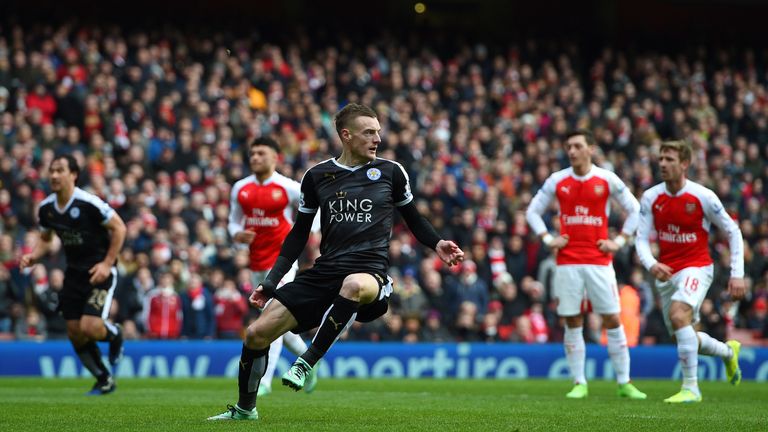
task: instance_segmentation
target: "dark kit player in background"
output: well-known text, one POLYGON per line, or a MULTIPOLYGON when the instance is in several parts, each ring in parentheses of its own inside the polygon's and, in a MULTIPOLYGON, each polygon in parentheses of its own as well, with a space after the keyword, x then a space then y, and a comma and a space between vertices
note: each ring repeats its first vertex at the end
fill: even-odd
POLYGON ((75 186, 80 171, 76 160, 71 155, 55 157, 49 168, 52 194, 40 203, 38 214, 41 231, 40 239, 31 253, 22 256, 20 263, 22 269, 32 266, 51 250, 54 231, 60 237, 67 260, 64 284, 60 297, 60 309, 66 322, 68 336, 80 360, 97 380, 89 394, 98 395, 110 393, 115 390, 115 380, 102 360, 96 341, 109 341, 109 360, 113 368, 123 355, 123 338, 120 326, 109 323, 107 319, 117 281, 115 262, 126 236, 126 228, 122 220, 110 206, 94 195, 75 186))
POLYGON ((248 327, 240 361, 238 403, 208 420, 257 420, 256 399, 259 381, 267 366, 269 343, 287 331, 300 332, 319 326, 311 345, 296 361, 282 379, 284 385, 300 390, 316 364, 345 330, 355 321, 370 322, 386 312, 393 284, 387 274, 389 267, 389 242, 393 221, 393 212, 396 207, 420 243, 435 250, 440 258, 450 266, 463 261, 464 253, 454 242, 441 239, 433 227, 418 211, 413 201, 408 176, 399 163, 376 157, 381 128, 375 112, 367 106, 350 103, 334 116, 337 132, 344 147, 339 158, 326 160, 308 170, 302 179, 299 212, 294 226, 284 242, 279 256, 267 277, 253 293, 250 300, 253 305, 266 308, 260 318, 248 327), (298 275, 294 281, 275 289, 285 273, 289 271, 306 244, 314 217, 319 209, 321 213, 321 254, 312 268, 298 275))

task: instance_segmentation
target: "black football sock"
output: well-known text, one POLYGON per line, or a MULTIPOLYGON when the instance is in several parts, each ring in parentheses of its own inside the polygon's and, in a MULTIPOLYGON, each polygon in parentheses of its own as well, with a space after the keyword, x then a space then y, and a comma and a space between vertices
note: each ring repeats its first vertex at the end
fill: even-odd
POLYGON ((242 349, 240 363, 238 379, 239 394, 238 407, 244 410, 252 410, 256 405, 256 397, 260 381, 266 370, 268 359, 269 347, 259 350, 254 350, 249 348, 244 344, 242 349))
POLYGON ((321 359, 348 326, 355 318, 357 314, 359 306, 359 302, 351 300, 341 296, 338 296, 328 310, 326 311, 324 319, 319 328, 310 346, 306 352, 300 356, 305 361, 312 367, 321 359))
POLYGON ((75 351, 83 364, 99 382, 104 382, 110 374, 106 366, 102 360, 100 351, 97 344, 93 341, 89 341, 84 345, 79 347, 75 347, 75 351))
POLYGON ((106 330, 106 336, 101 340, 105 341, 110 342, 117 338, 119 335, 119 328, 112 323, 107 321, 104 321, 104 325, 106 330))

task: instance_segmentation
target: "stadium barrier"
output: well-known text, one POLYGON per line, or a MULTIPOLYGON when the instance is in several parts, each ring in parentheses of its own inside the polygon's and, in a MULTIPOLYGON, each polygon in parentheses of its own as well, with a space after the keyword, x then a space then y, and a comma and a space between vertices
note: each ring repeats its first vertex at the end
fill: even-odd
MULTIPOLYGON (((539 345, 504 343, 439 344, 423 343, 418 344, 341 342, 336 344, 320 365, 319 374, 326 377, 391 378, 454 378, 470 379, 495 378, 513 379, 536 378, 564 379, 568 377, 568 369, 561 344, 545 344, 539 345)), ((126 343, 126 356, 117 367, 117 376, 121 378, 142 377, 192 377, 237 376, 241 343, 236 341, 143 341, 126 343)), ((0 343, 0 376, 74 377, 89 376, 66 341, 0 343)), ((681 372, 675 346, 656 346, 630 348, 632 378, 680 378, 681 372)), ((746 347, 741 350, 740 361, 744 379, 765 382, 768 378, 768 349, 746 347)), ((611 379, 614 375, 605 346, 587 345, 587 378, 611 379)), ((725 375, 723 363, 718 358, 699 356, 699 372, 701 380, 723 380, 725 375)), ((277 376, 287 370, 294 358, 284 351, 277 364, 277 376)), ((107 346, 102 344, 102 352, 106 353, 107 346)))

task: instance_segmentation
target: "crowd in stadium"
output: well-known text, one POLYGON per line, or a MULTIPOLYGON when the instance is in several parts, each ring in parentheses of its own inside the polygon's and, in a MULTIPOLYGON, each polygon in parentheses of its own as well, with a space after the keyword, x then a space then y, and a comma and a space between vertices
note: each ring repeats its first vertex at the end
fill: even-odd
MULTIPOLYGON (((247 250, 234 246, 226 231, 231 184, 248 175, 247 142, 265 134, 278 140, 283 151, 277 171, 299 181, 307 168, 341 152, 331 117, 348 102, 360 102, 376 109, 383 131, 379 156, 401 162, 409 174, 417 205, 444 238, 455 240, 469 255, 462 265, 451 269, 419 244, 401 223, 393 232, 390 261, 395 290, 388 315, 371 325, 353 325, 344 339, 374 341, 474 341, 540 343, 562 341, 563 325, 557 318, 550 288, 555 259, 530 231, 525 219, 526 206, 550 173, 569 166, 562 139, 568 130, 587 127, 598 139, 600 151, 595 163, 618 174, 637 196, 659 181, 655 160, 662 139, 691 139, 695 152, 690 178, 714 190, 743 231, 748 299, 733 303, 727 293, 729 257, 725 236, 714 229, 715 280, 701 309, 703 329, 718 340, 735 331, 755 344, 768 337, 768 193, 768 52, 749 49, 704 48, 671 52, 605 49, 586 54, 573 42, 515 41, 501 47, 471 43, 455 46, 453 50, 431 49, 427 40, 385 33, 366 40, 338 34, 328 38, 299 31, 285 42, 223 33, 203 34, 171 28, 152 32, 69 24, 5 27, 0 39, 0 329, 1 339, 37 340, 66 338, 65 323, 56 310, 64 275, 64 255, 56 252, 29 272, 19 270, 18 260, 37 241, 36 205, 50 193, 47 168, 55 154, 74 154, 83 168, 78 185, 107 201, 125 221, 129 232, 118 262, 119 280, 111 317, 124 325, 126 337, 136 339, 239 338, 244 325, 258 313, 246 304, 251 290, 247 250)), ((624 324, 630 345, 670 343, 650 278, 630 247, 615 256, 624 324)), ((599 317, 589 313, 587 341, 602 341, 599 317)), ((319 239, 315 234, 300 261, 305 269, 318 254, 319 239)), ((615 235, 623 216, 616 205, 611 223, 615 235)), ((557 230, 554 207, 547 217, 551 231, 557 230)))

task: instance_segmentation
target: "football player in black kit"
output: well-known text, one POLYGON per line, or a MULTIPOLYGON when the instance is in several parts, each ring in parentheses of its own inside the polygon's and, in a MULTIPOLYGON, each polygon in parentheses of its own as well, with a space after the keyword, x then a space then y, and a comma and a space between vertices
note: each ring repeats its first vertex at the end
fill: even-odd
POLYGON ((89 393, 97 396, 115 391, 115 380, 103 362, 96 341, 109 341, 109 360, 113 368, 123 355, 123 338, 120 326, 110 323, 107 319, 117 281, 117 274, 114 265, 125 238, 126 228, 122 220, 110 206, 94 195, 76 187, 79 170, 77 162, 71 155, 55 157, 49 168, 51 189, 53 193, 41 202, 38 212, 41 235, 33 251, 23 256, 20 262, 21 268, 32 266, 50 251, 54 232, 59 236, 65 252, 67 263, 64 284, 60 297, 60 309, 66 322, 68 336, 83 365, 96 377, 97 381, 89 393))
POLYGON ((398 210, 418 240, 436 251, 441 260, 451 266, 463 261, 464 253, 454 242, 441 239, 433 227, 418 211, 414 203, 407 174, 399 163, 376 157, 381 128, 375 112, 365 105, 349 104, 337 113, 334 118, 337 132, 343 144, 342 154, 337 158, 324 161, 308 170, 302 180, 299 210, 294 226, 284 242, 278 259, 262 284, 254 290, 249 300, 255 306, 265 308, 261 316, 247 328, 240 361, 238 403, 208 420, 257 420, 256 395, 260 378, 266 368, 269 344, 286 331, 300 332, 320 326, 308 350, 299 357, 282 379, 284 385, 299 391, 316 364, 345 330, 355 321, 369 322, 383 315, 388 307, 388 298, 392 291, 391 279, 387 276, 389 245, 394 209, 398 210), (319 257, 312 268, 298 275, 295 280, 276 290, 277 284, 299 256, 307 242, 314 215, 320 210, 322 237, 319 257))

